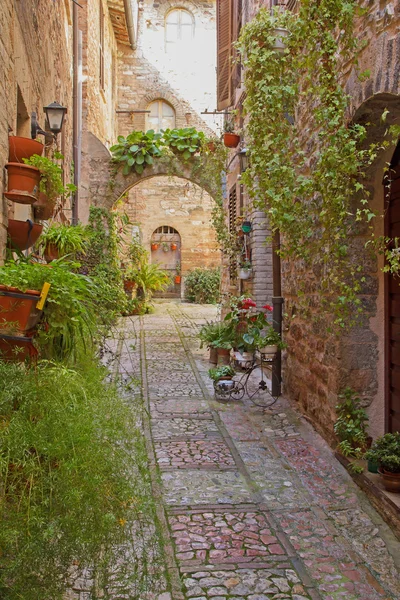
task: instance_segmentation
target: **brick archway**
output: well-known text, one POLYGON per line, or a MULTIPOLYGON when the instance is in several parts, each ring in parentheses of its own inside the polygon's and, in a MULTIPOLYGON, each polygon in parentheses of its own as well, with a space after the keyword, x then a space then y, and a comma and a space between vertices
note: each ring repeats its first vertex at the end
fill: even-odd
POLYGON ((154 161, 153 165, 147 167, 144 173, 140 175, 133 171, 125 177, 120 169, 116 171, 115 165, 111 162, 109 153, 104 146, 105 153, 91 156, 90 161, 90 174, 87 198, 90 204, 111 209, 118 200, 134 186, 147 179, 160 176, 174 176, 188 180, 208 192, 213 199, 221 197, 222 173, 220 182, 204 177, 204 167, 207 161, 207 157, 196 157, 188 161, 183 161, 172 155, 162 157, 154 161))

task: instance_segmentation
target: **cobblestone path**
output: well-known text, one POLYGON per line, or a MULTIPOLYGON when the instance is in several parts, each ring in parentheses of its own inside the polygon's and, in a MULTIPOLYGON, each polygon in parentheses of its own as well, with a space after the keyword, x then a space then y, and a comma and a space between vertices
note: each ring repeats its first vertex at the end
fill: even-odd
MULTIPOLYGON (((340 600, 365 600, 400 599, 400 544, 321 439, 302 418, 293 411, 283 399, 269 409, 261 410, 245 400, 225 403, 215 401, 211 384, 207 376, 207 353, 199 349, 196 333, 204 322, 215 317, 215 309, 183 304, 162 303, 156 306, 156 313, 142 318, 142 384, 150 415, 151 430, 148 434, 154 473, 159 469, 162 482, 154 488, 165 508, 162 516, 170 532, 167 553, 172 590, 157 597, 163 600, 340 600)), ((125 355, 127 371, 132 368, 132 355, 125 355)))

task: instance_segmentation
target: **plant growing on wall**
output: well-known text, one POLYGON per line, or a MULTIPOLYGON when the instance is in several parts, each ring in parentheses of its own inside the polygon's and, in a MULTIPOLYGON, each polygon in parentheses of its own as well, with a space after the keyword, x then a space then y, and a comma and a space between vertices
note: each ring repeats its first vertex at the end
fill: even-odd
POLYGON ((136 130, 126 137, 122 136, 118 136, 118 143, 109 148, 113 155, 113 161, 118 164, 124 164, 123 169, 123 174, 127 176, 132 169, 138 174, 142 174, 146 166, 153 164, 155 158, 160 157, 162 153, 161 142, 161 134, 153 132, 155 130, 149 130, 145 133, 136 130))
MULTIPOLYGON (((361 125, 349 123, 349 100, 340 80, 343 65, 350 63, 357 69, 357 46, 354 36, 354 18, 360 12, 356 0, 304 0, 299 5, 299 12, 294 15, 290 11, 271 15, 265 8, 242 30, 239 47, 245 66, 246 99, 244 105, 247 114, 246 139, 251 164, 242 177, 256 206, 266 211, 272 231, 280 230, 282 234, 281 256, 297 261, 298 268, 309 273, 312 263, 315 279, 298 278, 299 296, 317 288, 324 301, 325 309, 334 314, 334 325, 341 327, 363 309, 358 295, 364 282, 361 265, 352 259, 349 241, 356 219, 365 219, 369 222, 375 214, 368 208, 368 194, 360 181, 365 169, 376 156, 377 148, 361 146, 367 132, 361 125), (291 33, 286 40, 287 48, 283 54, 275 53, 275 27, 286 27, 291 33), (360 199, 357 211, 352 210, 351 201, 357 194, 360 199), (305 130, 313 133, 306 138, 305 130), (292 119, 301 115, 303 120, 292 119)), ((305 315, 309 313, 309 306, 304 304, 305 315)))
MULTIPOLYGON (((40 156, 35 154, 28 159, 23 159, 25 164, 38 168, 41 174, 40 181, 40 191, 46 195, 49 202, 54 203, 57 198, 65 196, 76 191, 77 187, 73 184, 64 185, 63 180, 63 171, 60 165, 56 162, 44 156, 40 156)), ((54 160, 63 160, 64 156, 58 152, 54 152, 54 160)))
POLYGON ((220 298, 220 284, 221 276, 219 268, 212 269, 200 268, 196 268, 189 272, 186 277, 185 284, 185 298, 190 302, 216 304, 220 298))

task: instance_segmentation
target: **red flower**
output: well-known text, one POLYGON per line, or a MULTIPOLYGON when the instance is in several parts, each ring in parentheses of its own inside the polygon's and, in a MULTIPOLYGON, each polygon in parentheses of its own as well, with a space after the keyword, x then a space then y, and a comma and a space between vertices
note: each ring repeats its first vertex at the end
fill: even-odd
POLYGON ((256 303, 250 298, 247 298, 243 300, 242 304, 242 308, 246 310, 250 309, 248 308, 256 307, 256 303))
POLYGON ((267 304, 262 307, 262 308, 266 310, 271 311, 273 310, 273 307, 267 304))

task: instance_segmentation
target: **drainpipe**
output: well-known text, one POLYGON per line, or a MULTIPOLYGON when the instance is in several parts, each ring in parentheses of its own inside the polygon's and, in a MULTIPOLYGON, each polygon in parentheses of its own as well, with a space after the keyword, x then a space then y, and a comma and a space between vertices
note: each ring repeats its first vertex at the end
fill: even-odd
MULTIPOLYGON (((78 11, 78 6, 74 1, 73 6, 73 141, 72 139, 73 146, 74 184, 78 189, 79 181, 79 105, 78 96, 79 76, 78 72, 79 64, 79 34, 78 11)), ((78 221, 79 190, 77 189, 73 194, 72 219, 72 224, 76 225, 78 221)))
MULTIPOLYGON (((281 262, 279 253, 280 247, 280 234, 279 230, 275 230, 272 242, 272 256, 273 278, 273 295, 272 299, 273 313, 273 329, 281 335, 282 331, 283 300, 281 286, 281 262)), ((271 391, 273 396, 279 396, 281 392, 281 382, 282 378, 281 367, 281 351, 279 350, 273 363, 272 374, 272 387, 271 391)))
POLYGON ((124 0, 125 17, 126 21, 127 30, 130 43, 132 49, 136 48, 135 20, 133 10, 132 0, 124 0))

